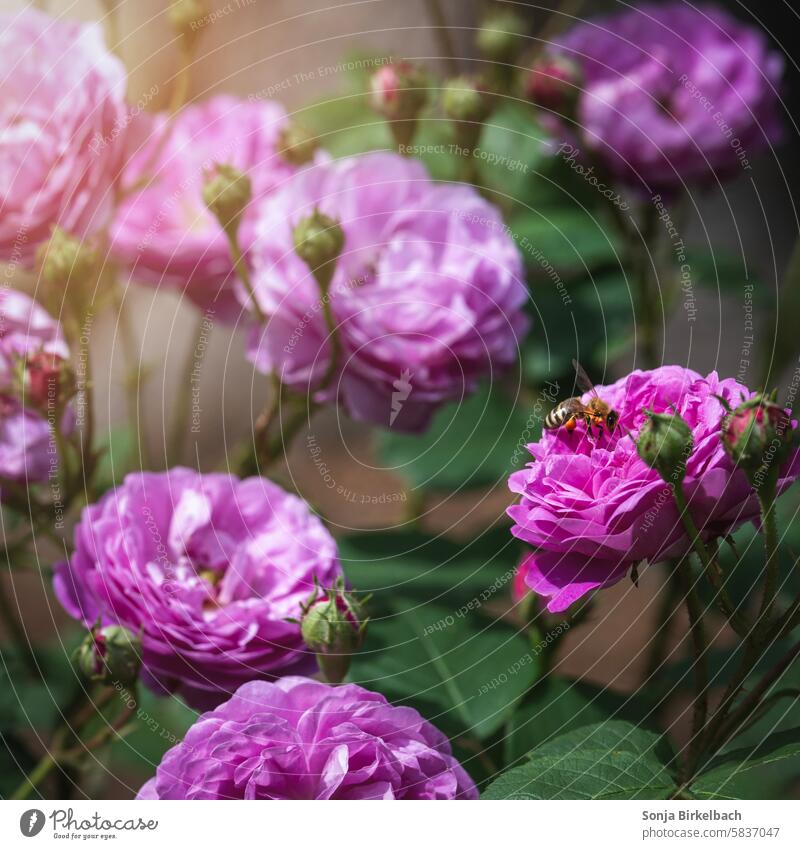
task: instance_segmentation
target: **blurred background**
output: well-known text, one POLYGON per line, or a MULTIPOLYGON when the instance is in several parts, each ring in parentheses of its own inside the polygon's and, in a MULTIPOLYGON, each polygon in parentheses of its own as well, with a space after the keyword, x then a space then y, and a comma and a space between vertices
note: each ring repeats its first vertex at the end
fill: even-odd
MULTIPOLYGON (((190 99, 224 92, 246 97, 272 91, 292 115, 318 129, 329 119, 307 107, 335 94, 344 131, 348 115, 361 115, 367 78, 352 67, 358 57, 408 58, 426 64, 439 78, 475 69, 480 63, 473 41, 484 5, 476 0, 356 0, 352 2, 317 2, 313 0, 210 0, 219 15, 201 34, 191 74, 190 99)), ((774 157, 763 156, 730 183, 693 193, 693 207, 683 231, 687 242, 698 247, 695 323, 677 314, 666 328, 664 362, 684 365, 705 373, 714 369, 755 386, 772 348, 778 290, 800 227, 794 195, 800 180, 800 139, 794 117, 800 113, 800 75, 794 43, 800 16, 789 0, 765 2, 724 0, 732 13, 763 28, 786 56, 785 102, 787 135, 774 157), (747 286, 755 285, 755 356, 746 374, 740 374, 742 340, 746 333, 747 286)), ((348 490, 375 495, 405 493, 403 501, 377 500, 358 509, 325 487, 300 434, 287 464, 275 476, 320 508, 336 532, 401 527, 413 518, 429 529, 457 536, 501 522, 510 499, 504 475, 483 475, 480 489, 448 480, 447 495, 422 484, 401 443, 376 451, 380 437, 329 409, 318 413, 309 426, 335 479, 348 490)), ((98 430, 113 436, 125 418, 125 380, 136 379, 142 385, 139 431, 162 466, 172 402, 180 394, 186 359, 193 347, 196 308, 170 290, 131 285, 125 297, 131 305, 138 362, 130 362, 115 318, 106 315, 94 328, 93 346, 96 358, 98 430)), ((224 468, 229 450, 249 435, 267 394, 266 382, 246 362, 242 329, 217 325, 202 363, 201 391, 202 425, 198 434, 186 434, 182 462, 205 469, 224 468)), ((640 681, 647 660, 641 641, 650 630, 662 574, 646 569, 637 593, 625 582, 598 597, 590 626, 567 637, 560 670, 628 692, 640 681), (620 635, 619 622, 634 623, 620 635)), ((111 5, 119 10, 115 49, 128 67, 131 102, 156 92, 147 109, 162 109, 169 100, 177 69, 176 37, 166 18, 166 0, 111 0, 105 2, 54 0, 35 4, 55 15, 103 22, 111 5)), ((625 5, 615 0, 589 0, 585 2, 513 3, 529 17, 532 50, 544 34, 567 28, 574 18, 591 16, 625 5)), ((33 637, 51 634, 66 621, 40 579, 17 579, 15 590, 25 623, 33 623, 33 637)), ((97 795, 124 796, 137 781, 141 765, 116 752, 109 772, 97 795)), ((606 339, 604 383, 639 366, 634 348, 615 354, 614 339, 606 339)), ((533 173, 546 166, 538 128, 532 127, 533 144, 521 148, 533 173)), ((476 439, 462 461, 478 466, 486 446, 476 439)), ((335 155, 348 151, 349 139, 344 132, 334 137, 335 155)), ((160 710, 173 711, 176 730, 186 719, 173 700, 160 710)), ((0 0, 0 10, 11 13, 27 4, 0 0)), ((373 140, 387 131, 375 116, 370 128, 373 140)), ((147 757, 148 737, 130 743, 147 757)), ((789 366, 780 377, 785 386, 794 367, 789 366)), ((562 313, 563 327, 572 328, 571 316, 562 313)), ((563 332, 559 326, 547 328, 551 338, 563 332)), ((673 719, 679 729, 683 721, 679 710, 673 719)), ((446 442, 459 445, 457 431, 446 442)), ((521 428, 511 432, 513 447, 521 428)), ((518 144, 510 133, 506 147, 518 144)))

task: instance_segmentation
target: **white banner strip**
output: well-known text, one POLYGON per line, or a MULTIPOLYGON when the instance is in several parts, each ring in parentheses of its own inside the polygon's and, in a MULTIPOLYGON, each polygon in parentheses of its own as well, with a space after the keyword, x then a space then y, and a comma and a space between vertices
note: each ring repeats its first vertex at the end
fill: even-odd
POLYGON ((503 847, 607 846, 619 849, 636 846, 796 847, 800 846, 798 801, 694 802, 629 802, 625 801, 485 802, 185 802, 85 801, 51 802, 0 802, 0 847, 31 847, 65 841, 147 849, 147 847, 237 849, 250 846, 313 849, 350 849, 374 846, 386 849, 425 849, 432 847, 499 849, 503 847))

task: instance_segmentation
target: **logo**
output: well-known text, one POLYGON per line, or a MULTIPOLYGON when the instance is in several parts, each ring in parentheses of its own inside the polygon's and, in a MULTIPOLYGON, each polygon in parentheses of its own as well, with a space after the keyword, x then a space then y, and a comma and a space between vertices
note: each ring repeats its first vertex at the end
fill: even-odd
POLYGON ((403 407, 404 402, 409 398, 412 390, 411 377, 413 376, 410 370, 405 369, 399 378, 393 382, 392 386, 394 390, 391 397, 391 409, 389 421, 390 426, 392 426, 403 407))
POLYGON ((35 809, 31 809, 24 812, 20 819, 20 828, 21 832, 24 836, 31 837, 38 835, 44 826, 45 822, 45 815, 41 810, 35 809))

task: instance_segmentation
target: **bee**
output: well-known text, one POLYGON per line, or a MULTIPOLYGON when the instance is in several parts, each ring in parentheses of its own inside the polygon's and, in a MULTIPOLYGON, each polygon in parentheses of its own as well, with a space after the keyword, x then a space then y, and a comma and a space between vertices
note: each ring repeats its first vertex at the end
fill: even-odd
POLYGON ((598 428, 598 435, 602 435, 604 428, 612 435, 619 422, 619 414, 606 403, 600 399, 592 383, 579 363, 573 359, 573 365, 576 371, 577 382, 580 388, 586 393, 590 393, 592 397, 585 405, 579 397, 573 397, 560 402, 545 418, 544 427, 553 430, 564 427, 567 432, 571 432, 576 428, 578 421, 583 420, 587 427, 587 432, 590 436, 594 434, 593 428, 598 428))

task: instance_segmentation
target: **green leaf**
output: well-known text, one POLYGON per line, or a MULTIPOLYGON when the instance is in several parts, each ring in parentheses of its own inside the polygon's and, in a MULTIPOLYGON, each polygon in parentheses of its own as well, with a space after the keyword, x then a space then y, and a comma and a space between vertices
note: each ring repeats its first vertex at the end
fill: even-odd
POLYGON ((639 695, 627 696, 608 689, 601 689, 587 683, 551 676, 539 681, 524 704, 512 716, 506 728, 505 747, 505 763, 510 764, 528 755, 535 749, 561 735, 579 728, 612 719, 621 719, 640 723, 648 717, 650 708, 639 695))
POLYGON ((382 692, 392 703, 412 706, 451 737, 465 735, 484 740, 501 727, 540 672, 540 659, 532 652, 526 639, 502 623, 488 623, 472 615, 456 616, 450 608, 431 605, 402 607, 397 605, 394 615, 370 622, 368 641, 354 660, 350 679, 368 688, 382 692))
POLYGON ((666 764, 673 755, 664 737, 622 721, 607 721, 581 728, 560 736, 534 750, 527 762, 508 771, 489 786, 482 799, 666 799, 675 791, 674 779, 666 764))
POLYGON ((378 436, 378 449, 381 462, 392 470, 407 477, 414 486, 426 489, 451 491, 502 484, 511 472, 523 466, 530 458, 524 447, 526 443, 537 440, 541 429, 541 419, 550 408, 541 409, 538 420, 527 406, 510 397, 497 383, 481 389, 463 402, 447 406, 438 412, 428 431, 422 436, 381 432, 378 436))
POLYGON ((562 274, 578 272, 585 273, 600 265, 619 269, 624 259, 624 255, 616 234, 603 214, 574 204, 569 206, 541 207, 520 210, 509 221, 509 227, 516 239, 527 266, 536 278, 546 280, 553 278, 552 267, 562 274))
POLYGON ((99 458, 95 475, 95 486, 98 492, 102 493, 120 484, 125 476, 132 468, 137 444, 130 429, 126 427, 118 427, 110 430, 108 441, 99 458))
POLYGON ((508 597, 512 581, 521 552, 521 544, 504 528, 498 528, 464 543, 417 533, 365 533, 339 538, 338 543, 340 557, 345 573, 356 592, 374 595, 368 606, 371 614, 392 609, 398 598, 410 599, 422 605, 432 603, 449 608, 448 615, 456 615, 461 605, 480 602, 508 597))
MULTIPOLYGON (((728 752, 713 760, 690 787, 693 794, 700 798, 728 799, 765 798, 763 781, 779 762, 800 757, 800 728, 794 728, 771 735, 757 745, 728 752)), ((796 760, 792 765, 792 775, 797 776, 799 766, 796 760)))

